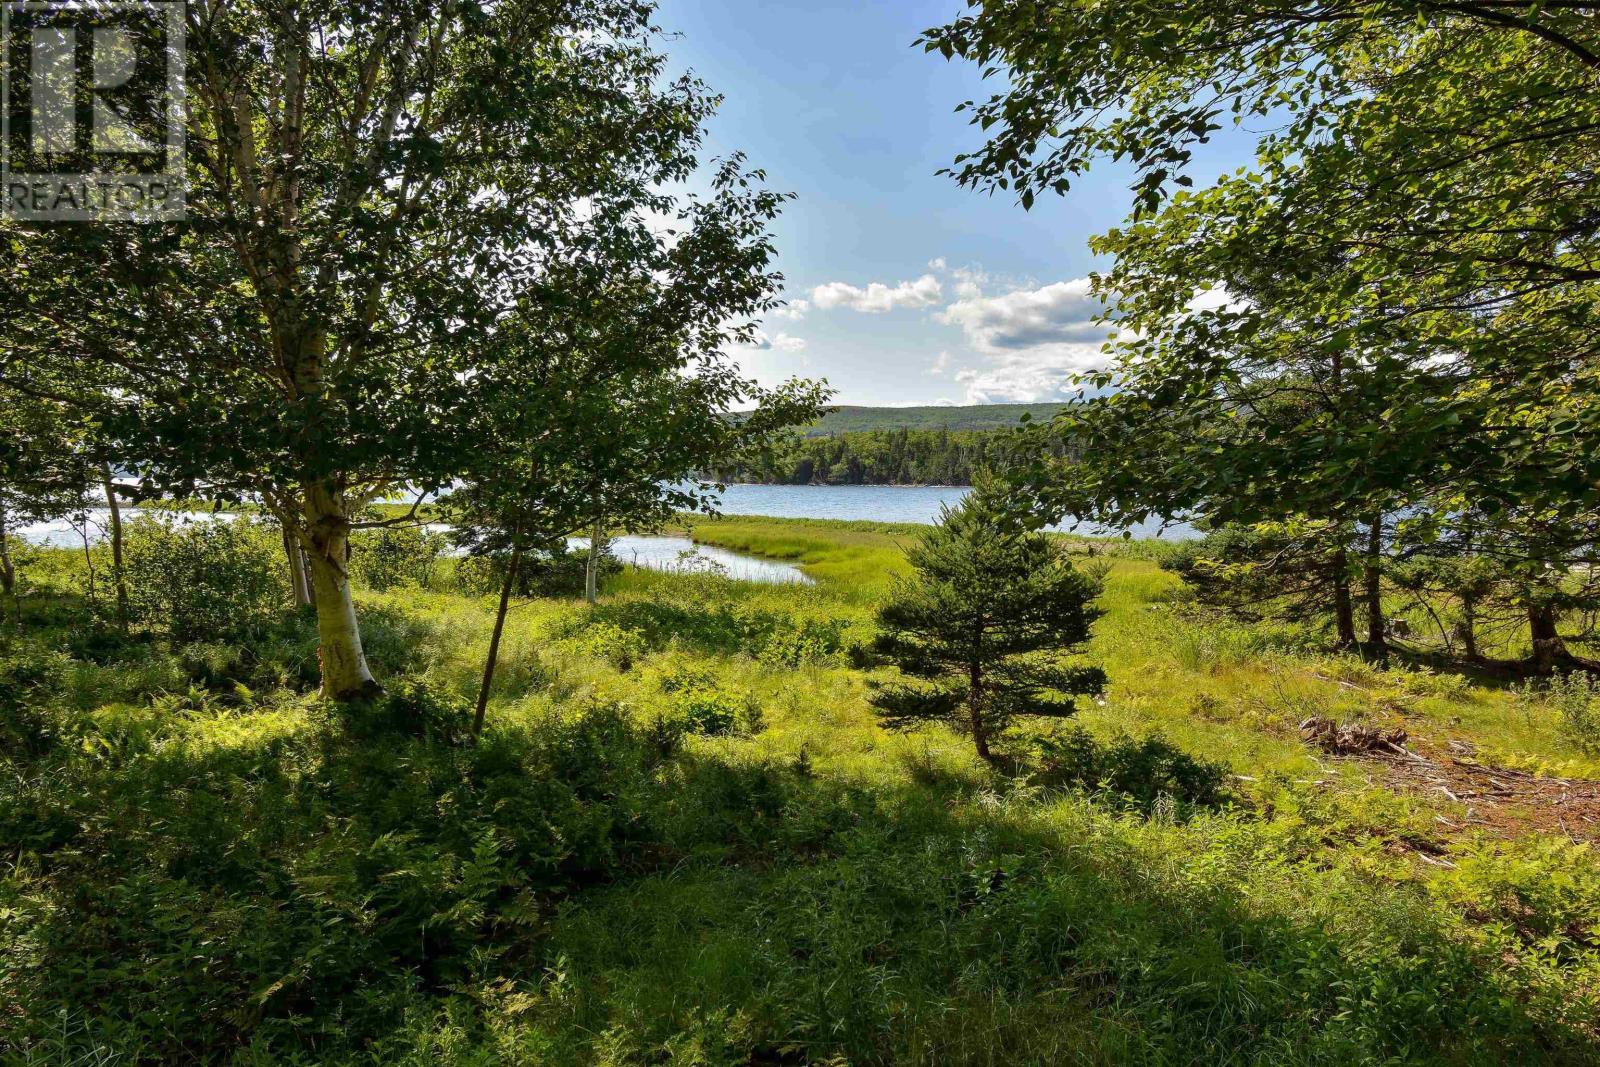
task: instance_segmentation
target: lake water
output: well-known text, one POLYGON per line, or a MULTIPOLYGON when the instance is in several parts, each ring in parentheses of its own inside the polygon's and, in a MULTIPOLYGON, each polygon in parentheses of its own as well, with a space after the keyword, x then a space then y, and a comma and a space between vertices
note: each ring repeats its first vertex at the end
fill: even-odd
MULTIPOLYGON (((734 484, 720 495, 719 510, 726 514, 795 518, 835 519, 924 524, 936 523, 944 506, 956 507, 971 490, 963 487, 921 486, 776 485, 734 484)), ((1135 526, 1130 533, 1137 538, 1159 537, 1164 540, 1179 540, 1198 536, 1192 527, 1182 522, 1163 526, 1159 520, 1135 526)), ((1051 529, 1094 536, 1118 536, 1120 532, 1086 524, 1077 526, 1066 524, 1051 529)))
MULTIPOLYGON (((718 573, 733 579, 782 584, 811 584, 811 579, 795 564, 756 558, 713 546, 698 544, 684 537, 666 536, 624 535, 611 539, 610 553, 622 563, 653 570, 687 573, 718 573)), ((568 538, 569 546, 587 549, 588 538, 568 538)))
MULTIPOLYGON (((937 521, 944 506, 956 507, 970 490, 959 487, 840 486, 804 486, 735 484, 720 494, 719 510, 726 514, 787 518, 807 518, 929 524, 937 521)), ((631 535, 614 539, 612 552, 620 561, 655 570, 720 572, 737 579, 780 583, 809 581, 797 565, 755 558, 712 546, 699 545, 681 537, 631 535)), ((82 544, 76 527, 64 520, 19 527, 14 533, 23 541, 43 546, 72 548, 82 544)), ((1151 522, 1132 529, 1133 536, 1174 540, 1195 536, 1192 526, 1151 522)), ((91 540, 103 539, 109 517, 104 508, 89 512, 91 540)), ((187 521, 232 521, 236 513, 171 513, 187 521)), ((1112 535, 1117 532, 1088 526, 1062 526, 1055 529, 1095 535, 1112 535)), ((572 538, 573 545, 587 545, 586 539, 572 538)), ((137 514, 137 509, 128 508, 125 517, 137 514)))
MULTIPOLYGON (((61 548, 81 548, 82 540, 79 529, 65 518, 48 522, 25 525, 9 531, 23 542, 44 547, 61 548)), ((97 507, 88 511, 90 542, 98 542, 108 536, 109 522, 109 510, 97 507)), ((232 512, 188 512, 164 511, 159 513, 171 515, 186 522, 205 521, 232 521, 239 516, 232 512)), ((123 507, 122 514, 125 523, 140 515, 140 509, 123 507)))
MULTIPOLYGON (((812 581, 796 564, 760 559, 712 546, 697 544, 684 537, 627 535, 611 539, 610 552, 621 562, 648 569, 684 573, 718 573, 734 579, 779 584, 808 584, 812 581)), ((79 529, 65 519, 19 527, 13 533, 24 542, 53 548, 78 548, 83 544, 79 529)), ((89 514, 89 534, 92 542, 98 542, 106 536, 110 513, 104 509, 94 509, 89 514)), ((234 513, 168 512, 185 521, 231 521, 238 516, 234 513)), ((570 546, 587 548, 587 538, 569 538, 570 546)), ((430 523, 429 529, 444 533, 449 527, 430 523)), ((127 509, 124 514, 131 519, 136 509, 127 509)))

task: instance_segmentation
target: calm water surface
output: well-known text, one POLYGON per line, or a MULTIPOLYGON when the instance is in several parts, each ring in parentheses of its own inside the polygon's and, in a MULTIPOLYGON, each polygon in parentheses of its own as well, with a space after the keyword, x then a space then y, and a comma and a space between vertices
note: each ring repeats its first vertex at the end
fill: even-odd
MULTIPOLYGON (((795 564, 760 559, 713 546, 699 545, 684 537, 627 535, 611 539, 610 552, 621 562, 648 569, 684 573, 715 573, 741 580, 781 584, 808 584, 812 581, 795 564)), ((83 544, 79 529, 65 519, 19 527, 13 532, 20 540, 35 545, 57 548, 78 548, 83 544)), ((105 539, 110 514, 104 508, 90 511, 88 531, 91 543, 105 539)), ((233 513, 164 512, 183 522, 231 521, 238 517, 233 513)), ((569 538, 570 546, 587 548, 587 538, 569 538)), ((441 524, 429 524, 428 529, 437 532, 447 532, 449 528, 441 524)), ((138 512, 130 507, 123 515, 130 519, 138 512)))
MULTIPOLYGON (((24 542, 44 547, 61 548, 80 548, 83 543, 79 528, 65 518, 21 526, 9 532, 24 542)), ((88 510, 88 533, 91 543, 97 543, 108 536, 110 518, 108 509, 99 508, 88 510)), ((239 513, 218 512, 162 511, 157 514, 168 515, 185 522, 234 521, 239 513)), ((122 512, 123 523, 128 523, 141 514, 141 508, 123 507, 122 512)))
MULTIPOLYGON (((726 514, 789 518, 807 518, 929 524, 937 521, 943 508, 957 506, 970 490, 962 487, 808 486, 736 484, 719 494, 719 510, 726 514)), ((655 570, 719 572, 736 579, 781 583, 810 581, 795 564, 764 560, 707 545, 698 545, 683 537, 629 535, 612 540, 612 553, 623 562, 655 570)), ((72 548, 82 544, 77 528, 65 520, 20 527, 13 532, 23 541, 43 546, 72 548)), ((1176 540, 1196 535, 1188 524, 1151 522, 1132 529, 1133 536, 1176 540)), ((233 513, 166 512, 186 521, 230 521, 238 516, 233 513)), ((109 514, 102 508, 89 512, 91 541, 103 539, 109 514)), ((1095 535, 1114 535, 1118 532, 1081 524, 1057 529, 1095 535)), ((123 514, 129 519, 139 511, 129 507, 123 514)), ((586 539, 572 538, 572 545, 587 545, 586 539)))
MULTIPOLYGON (((683 536, 626 535, 612 538, 609 552, 621 562, 648 569, 686 573, 703 572, 718 573, 734 579, 781 584, 811 584, 811 579, 795 564, 756 558, 713 546, 698 544, 683 536)), ((588 538, 568 538, 569 546, 587 549, 588 538)))
MULTIPOLYGON (((964 487, 848 486, 814 486, 735 484, 720 495, 720 509, 724 514, 930 524, 937 521, 944 506, 957 506, 970 490, 964 487)), ((1178 540, 1197 536, 1192 527, 1183 523, 1170 523, 1163 532, 1160 521, 1151 521, 1131 529, 1135 538, 1160 537, 1165 540, 1178 540)), ((1089 535, 1117 536, 1121 532, 1086 524, 1075 527, 1069 524, 1052 529, 1089 535)))

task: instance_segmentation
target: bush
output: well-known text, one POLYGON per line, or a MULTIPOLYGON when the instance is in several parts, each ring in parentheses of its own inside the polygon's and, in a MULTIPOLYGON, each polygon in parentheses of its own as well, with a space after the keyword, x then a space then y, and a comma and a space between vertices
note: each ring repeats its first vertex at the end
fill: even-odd
POLYGON ((704 595, 685 595, 682 583, 676 583, 673 591, 644 598, 622 599, 600 605, 589 619, 578 619, 563 627, 558 636, 573 636, 584 627, 613 625, 636 634, 650 652, 677 647, 708 654, 750 655, 766 666, 792 669, 806 664, 842 661, 848 644, 844 619, 799 617, 715 597, 716 589, 704 595))
POLYGON ((405 585, 430 586, 446 545, 446 536, 417 526, 401 526, 358 532, 351 537, 351 569, 353 578, 368 588, 381 591, 405 585))
POLYGON ((186 522, 142 516, 128 524, 125 543, 125 564, 132 616, 139 622, 167 631, 175 640, 186 643, 232 639, 259 630, 286 601, 283 552, 278 535, 262 524, 244 518, 186 522))
POLYGON ((746 698, 741 698, 717 689, 709 688, 698 688, 679 693, 675 708, 690 731, 707 736, 721 736, 739 733, 748 733, 752 724, 759 728, 760 715, 759 707, 746 698))
POLYGON ((65 654, 34 649, 19 649, 0 658, 0 751, 38 754, 48 749, 59 732, 51 704, 66 690, 73 662, 65 654))
POLYGON ((635 630, 602 621, 561 629, 555 635, 561 646, 577 654, 603 659, 619 670, 626 672, 650 650, 644 635, 635 630))
POLYGON ((745 735, 756 733, 763 727, 763 717, 759 703, 751 696, 736 696, 718 688, 715 674, 708 669, 693 664, 674 663, 658 668, 656 680, 662 692, 673 697, 671 714, 662 718, 663 730, 670 724, 682 731, 706 736, 745 735))
POLYGON ((758 661, 767 666, 793 669, 807 663, 829 661, 836 657, 843 647, 844 621, 836 619, 823 620, 803 619, 797 624, 792 622, 774 627, 757 654, 758 661))
MULTIPOLYGON (((525 553, 518 569, 518 578, 513 590, 514 595, 525 597, 574 597, 584 593, 587 562, 587 549, 572 549, 563 544, 546 550, 525 553)), ((455 581, 460 590, 471 595, 496 595, 502 588, 509 554, 497 553, 463 557, 456 562, 455 581)), ((601 557, 600 580, 621 572, 622 565, 611 555, 601 557)))
POLYGON ((1585 755, 1600 755, 1600 680, 1583 672, 1553 678, 1543 684, 1527 683, 1517 691, 1518 700, 1524 707, 1543 706, 1555 714, 1557 731, 1566 742, 1585 755))
POLYGON ((184 716, 128 710, 128 722, 95 719, 82 745, 55 747, 50 766, 0 791, 0 839, 40 858, 0 879, 0 997, 6 1005, 0 1060, 61 1038, 67 1017, 134 1062, 219 1062, 252 1043, 262 1063, 314 1046, 320 1062, 337 1062, 436 1004, 440 990, 498 989, 530 964, 530 946, 573 890, 675 864, 697 850, 735 845, 761 854, 781 845, 794 778, 770 767, 727 768, 677 754, 672 732, 642 727, 619 705, 599 704, 541 722, 501 722, 475 745, 448 744, 467 720, 466 704, 426 685, 403 683, 364 710, 268 708, 240 715, 199 707, 184 716))
POLYGON ((469 736, 474 711, 465 700, 440 688, 419 680, 405 679, 392 686, 380 699, 368 706, 351 708, 348 712, 353 733, 360 736, 392 734, 454 745, 469 736))
POLYGON ((1034 779, 1047 787, 1089 789, 1110 795, 1148 814, 1162 803, 1194 807, 1217 807, 1224 801, 1225 766, 1196 759, 1156 734, 1139 741, 1122 736, 1103 746, 1080 727, 1068 727, 1036 741, 1040 762, 1034 779))

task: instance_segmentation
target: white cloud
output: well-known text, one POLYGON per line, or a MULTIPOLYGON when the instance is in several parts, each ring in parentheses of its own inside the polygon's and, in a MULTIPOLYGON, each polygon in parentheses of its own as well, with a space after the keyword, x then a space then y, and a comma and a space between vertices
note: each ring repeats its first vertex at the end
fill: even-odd
POLYGON ((990 277, 977 269, 956 270, 958 299, 935 316, 940 323, 960 327, 970 347, 984 358, 982 365, 959 370, 954 379, 963 385, 969 403, 1039 402, 1064 398, 1075 391, 1068 379, 1105 363, 1101 348, 1113 328, 1095 320, 1103 309, 1086 277, 1037 287, 1024 286, 994 295, 983 294, 990 277))
POLYGON ((955 268, 949 272, 954 280, 954 288, 957 297, 962 300, 969 300, 981 297, 984 289, 990 285, 993 279, 989 273, 977 267, 968 266, 955 268))
POLYGON ((776 309, 772 312, 774 317, 795 321, 801 320, 810 309, 811 303, 802 297, 787 301, 784 306, 776 309))
POLYGON ((942 376, 949 370, 951 363, 951 357, 949 351, 941 351, 936 359, 929 369, 929 373, 936 376, 942 376))
POLYGON ((821 310, 842 307, 865 313, 882 313, 898 308, 918 309, 935 305, 942 298, 942 286, 934 274, 926 274, 916 280, 902 282, 892 287, 884 283, 872 282, 864 288, 841 282, 831 282, 815 287, 811 294, 811 304, 821 310))
POLYGON ((1091 292, 1089 279, 1081 278, 1032 289, 1017 289, 997 296, 967 295, 946 307, 937 317, 942 323, 961 326, 972 346, 982 352, 1016 351, 1054 344, 1097 344, 1106 340, 1109 328, 1094 321, 1104 306, 1091 292))
POLYGON ((1197 313, 1221 309, 1237 312, 1245 311, 1249 306, 1246 301, 1234 298, 1225 286, 1217 285, 1200 291, 1187 303, 1187 311, 1197 313))
POLYGON ((759 328, 754 331, 750 344, 742 347, 763 351, 773 351, 791 353, 799 353, 807 347, 807 342, 804 338, 780 332, 775 335, 769 335, 759 328))
POLYGON ((1092 368, 1100 363, 1095 349, 1080 350, 1063 346, 1011 353, 990 358, 983 368, 965 368, 956 373, 955 380, 965 386, 965 402, 971 404, 1010 402, 1043 402, 1066 399, 1077 392, 1069 380, 1072 375, 1092 368))

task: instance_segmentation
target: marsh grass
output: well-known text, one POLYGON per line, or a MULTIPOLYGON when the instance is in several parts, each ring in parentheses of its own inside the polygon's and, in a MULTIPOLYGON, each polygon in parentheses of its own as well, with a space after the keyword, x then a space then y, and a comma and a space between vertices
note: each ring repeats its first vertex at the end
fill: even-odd
POLYGON ((289 612, 253 645, 173 644, 144 633, 79 656, 69 635, 81 606, 66 583, 31 599, 26 635, 8 634, 0 665, 0 715, 23 738, 0 757, 0 1058, 44 1063, 137 1062, 549 1064, 1594 1062, 1600 1003, 1600 876, 1588 847, 1532 834, 1516 840, 1437 836, 1449 803, 1387 790, 1357 765, 1330 763, 1298 743, 1295 717, 1311 712, 1405 726, 1439 744, 1454 737, 1520 766, 1596 775, 1600 767, 1564 734, 1550 700, 1319 652, 1303 634, 1226 625, 1191 614, 1150 549, 1113 545, 1093 652, 1112 685, 1078 720, 1098 742, 1153 737, 1228 770, 1227 802, 1181 810, 1157 797, 1130 809, 1091 788, 1045 788, 980 766, 962 739, 938 727, 898 736, 878 728, 850 648, 871 636, 874 606, 912 528, 731 518, 695 524, 699 540, 800 563, 816 586, 764 586, 708 576, 627 571, 609 580, 600 606, 540 598, 514 603, 484 743, 466 746, 457 735, 493 617, 493 600, 449 592, 447 566, 431 585, 360 593, 370 647, 397 703, 364 719, 316 703, 310 620, 289 612), (1425 839, 1447 866, 1418 861, 1408 843, 1425 839))

